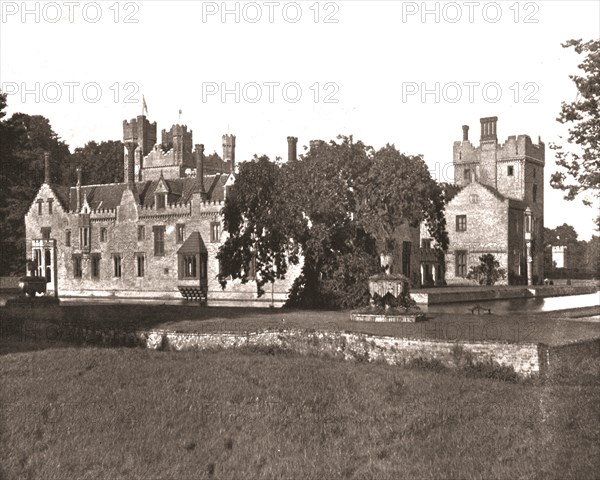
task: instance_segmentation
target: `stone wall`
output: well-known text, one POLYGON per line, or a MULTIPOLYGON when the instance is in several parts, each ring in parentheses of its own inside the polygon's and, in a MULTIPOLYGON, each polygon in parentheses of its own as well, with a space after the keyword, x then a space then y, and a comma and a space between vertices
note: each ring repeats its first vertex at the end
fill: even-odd
POLYGON ((392 365, 405 365, 413 360, 438 361, 446 367, 455 368, 463 366, 470 360, 474 364, 491 362, 499 366, 510 367, 520 376, 524 378, 543 374, 546 368, 547 346, 535 344, 519 344, 480 342, 447 342, 378 336, 355 333, 287 329, 275 331, 267 331, 243 334, 226 333, 202 334, 153 331, 139 334, 140 340, 147 348, 179 351, 190 350, 207 350, 245 347, 276 348, 303 354, 327 355, 336 358, 373 362, 380 361, 392 365))

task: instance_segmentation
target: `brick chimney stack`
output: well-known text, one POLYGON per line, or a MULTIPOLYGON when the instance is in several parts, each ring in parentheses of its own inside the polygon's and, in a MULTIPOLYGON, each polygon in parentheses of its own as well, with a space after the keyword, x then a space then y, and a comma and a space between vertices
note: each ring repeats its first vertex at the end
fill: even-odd
POLYGON ((469 127, 468 125, 464 125, 462 126, 463 134, 463 141, 468 141, 468 137, 469 127))
POLYGON ((82 172, 80 167, 77 167, 76 171, 77 175, 76 194, 76 209, 78 212, 81 208, 82 203, 81 202, 81 194, 82 176, 82 172))
POLYGON ((498 117, 486 117, 480 119, 481 125, 481 136, 480 141, 497 141, 496 122, 497 124, 498 117))
POLYGON ((198 185, 199 191, 203 200, 206 200, 207 196, 204 185, 204 163, 205 159, 204 152, 204 144, 195 144, 196 156, 196 180, 198 185))
POLYGON ((49 152, 44 152, 44 183, 49 185, 50 183, 50 156, 49 152))
POLYGON ((130 190, 135 190, 135 151, 137 144, 133 142, 126 142, 125 145, 127 149, 127 167, 125 171, 125 176, 124 180, 130 190))
POLYGON ((296 160, 297 156, 297 145, 298 137, 289 136, 287 137, 288 147, 288 161, 296 160))
POLYGON ((230 162, 230 173, 234 173, 235 169, 235 143, 236 139, 235 135, 230 134, 226 134, 222 136, 223 156, 223 162, 230 162))

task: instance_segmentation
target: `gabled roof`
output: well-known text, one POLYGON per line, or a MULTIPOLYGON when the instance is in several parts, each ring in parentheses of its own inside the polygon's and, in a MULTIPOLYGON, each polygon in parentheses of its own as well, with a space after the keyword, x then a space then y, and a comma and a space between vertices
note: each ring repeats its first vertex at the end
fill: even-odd
POLYGON ((476 182, 473 183, 477 183, 483 187, 491 193, 497 198, 502 201, 506 201, 508 197, 506 197, 503 195, 496 189, 488 185, 482 183, 476 182))
POLYGON ((67 210, 69 205, 69 187, 61 186, 56 186, 52 185, 51 188, 59 202, 64 210, 67 210))
POLYGON ((207 252, 205 244, 199 232, 195 231, 189 236, 179 249, 177 253, 185 255, 195 255, 201 252, 207 252))
MULTIPOLYGON (((140 204, 146 207, 154 206, 155 199, 155 192, 162 181, 168 191, 168 200, 169 204, 180 203, 188 203, 194 193, 198 193, 198 186, 195 178, 160 179, 142 182, 136 182, 136 188, 140 198, 140 204)), ((127 187, 126 182, 116 184, 89 185, 81 187, 81 199, 86 196, 91 210, 106 209, 115 209, 120 203, 123 192, 127 187)), ((227 179, 227 175, 216 175, 204 176, 204 187, 210 201, 224 201, 223 187, 227 179)), ((67 187, 61 191, 61 187, 55 187, 56 195, 70 211, 75 211, 77 199, 76 187, 67 187)))

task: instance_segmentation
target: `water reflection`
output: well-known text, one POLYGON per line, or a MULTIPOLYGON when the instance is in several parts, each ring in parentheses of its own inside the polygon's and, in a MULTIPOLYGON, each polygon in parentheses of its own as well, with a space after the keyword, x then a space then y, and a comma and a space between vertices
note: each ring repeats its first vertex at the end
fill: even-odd
POLYGON ((474 301, 424 306, 419 306, 426 312, 449 313, 469 313, 473 306, 478 304, 483 308, 490 308, 493 313, 528 312, 545 312, 600 305, 600 292, 589 294, 540 298, 541 297, 499 300, 479 301, 474 301))

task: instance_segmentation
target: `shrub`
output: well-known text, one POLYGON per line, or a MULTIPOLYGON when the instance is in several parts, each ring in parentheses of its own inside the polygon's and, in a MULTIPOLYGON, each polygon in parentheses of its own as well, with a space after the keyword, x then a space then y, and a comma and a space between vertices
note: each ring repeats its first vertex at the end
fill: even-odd
POLYGON ((467 275, 467 279, 475 279, 481 285, 493 285, 500 279, 506 278, 506 270, 500 267, 499 263, 492 254, 484 254, 479 257, 480 263, 481 264, 471 267, 467 275))

